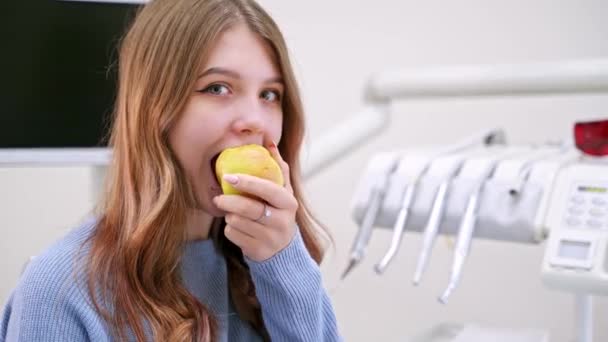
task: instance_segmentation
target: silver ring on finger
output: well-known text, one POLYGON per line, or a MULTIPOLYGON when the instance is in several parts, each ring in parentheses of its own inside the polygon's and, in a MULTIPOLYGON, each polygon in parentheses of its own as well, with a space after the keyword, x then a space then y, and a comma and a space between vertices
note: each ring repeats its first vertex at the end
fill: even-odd
POLYGON ((265 202, 263 205, 263 209, 261 215, 254 221, 260 223, 262 219, 270 217, 272 214, 271 210, 270 209, 265 202))

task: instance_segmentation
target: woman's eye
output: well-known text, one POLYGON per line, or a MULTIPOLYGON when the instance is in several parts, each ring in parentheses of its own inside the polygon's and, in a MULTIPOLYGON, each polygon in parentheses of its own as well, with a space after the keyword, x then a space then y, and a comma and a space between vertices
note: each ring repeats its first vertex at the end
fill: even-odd
POLYGON ((227 86, 220 84, 213 84, 203 90, 203 92, 209 93, 213 95, 219 95, 219 96, 228 94, 229 90, 227 86))
POLYGON ((281 97, 279 92, 277 91, 268 90, 263 92, 262 93, 261 97, 265 100, 271 102, 279 102, 281 97))

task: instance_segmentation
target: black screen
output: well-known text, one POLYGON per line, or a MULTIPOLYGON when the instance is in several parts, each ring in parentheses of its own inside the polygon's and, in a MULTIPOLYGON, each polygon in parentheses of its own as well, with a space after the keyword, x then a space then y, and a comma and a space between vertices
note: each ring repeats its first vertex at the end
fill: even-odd
POLYGON ((2 68, 0 86, 0 148, 36 148, 97 147, 106 145, 105 137, 107 133, 116 92, 117 52, 118 44, 136 11, 137 5, 100 2, 83 2, 48 0, 18 0, 14 1, 2 1, 0 8, 0 33, 2 37, 0 44, 0 64, 2 68))

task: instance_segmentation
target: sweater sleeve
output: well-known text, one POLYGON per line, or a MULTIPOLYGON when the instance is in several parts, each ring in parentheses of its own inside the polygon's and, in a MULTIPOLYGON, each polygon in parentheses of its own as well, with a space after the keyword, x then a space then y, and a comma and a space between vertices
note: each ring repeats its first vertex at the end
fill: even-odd
POLYGON ((320 269, 308 252, 298 231, 290 243, 286 248, 267 260, 259 262, 246 258, 255 285, 256 293, 262 309, 263 319, 272 341, 280 342, 285 341, 341 341, 334 312, 329 298, 322 284, 320 269))
POLYGON ((41 265, 31 265, 13 292, 4 309, 0 322, 0 342, 35 341, 89 341, 86 330, 78 312, 78 307, 70 299, 78 295, 72 292, 73 287, 59 280, 62 277, 56 277, 50 272, 42 272, 41 265))

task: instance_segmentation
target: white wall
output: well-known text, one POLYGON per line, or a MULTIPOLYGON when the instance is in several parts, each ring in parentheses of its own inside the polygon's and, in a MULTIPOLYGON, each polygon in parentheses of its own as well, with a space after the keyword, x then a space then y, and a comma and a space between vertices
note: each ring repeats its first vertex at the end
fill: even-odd
MULTIPOLYGON (((547 328, 556 342, 571 341, 573 336, 573 301, 570 295, 546 290, 538 278, 543 246, 527 246, 476 240, 461 283, 446 307, 437 304, 436 298, 446 283, 451 254, 446 242, 441 240, 434 252, 429 271, 420 287, 413 289, 410 282, 420 242, 419 235, 406 235, 403 247, 396 261, 382 278, 373 274, 372 265, 382 254, 390 239, 389 231, 376 231, 365 261, 343 284, 338 281, 356 228, 350 217, 349 202, 360 171, 371 156, 379 151, 421 144, 448 143, 478 129, 497 125, 505 128, 511 143, 540 142, 569 135, 573 120, 608 116, 608 95, 517 98, 426 100, 397 103, 390 128, 382 135, 308 182, 309 200, 318 216, 332 229, 336 246, 323 266, 326 282, 334 302, 340 325, 347 341, 398 341, 441 322, 479 322, 507 328, 547 328)), ((466 0, 457 2, 439 1, 332 1, 312 0, 304 1, 260 0, 282 27, 293 54, 309 117, 309 139, 314 139, 361 108, 360 95, 367 77, 373 72, 384 68, 483 63, 508 63, 608 56, 608 3, 602 0, 590 1, 545 0, 529 1, 466 0)), ((26 256, 36 253, 85 215, 92 204, 90 170, 84 168, 48 169, 0 169, 0 229, 5 237, 0 242, 3 257, 0 266, 0 304, 7 298, 26 256)), ((596 300, 596 341, 608 341, 608 331, 598 318, 608 315, 608 300, 596 300)))
POLYGON ((0 241, 0 303, 4 303, 13 288, 22 269, 29 257, 37 254, 52 242, 60 237, 84 217, 93 206, 92 191, 93 187, 91 170, 83 167, 58 167, 50 168, 0 167, 0 230, 2 237, 0 241))

